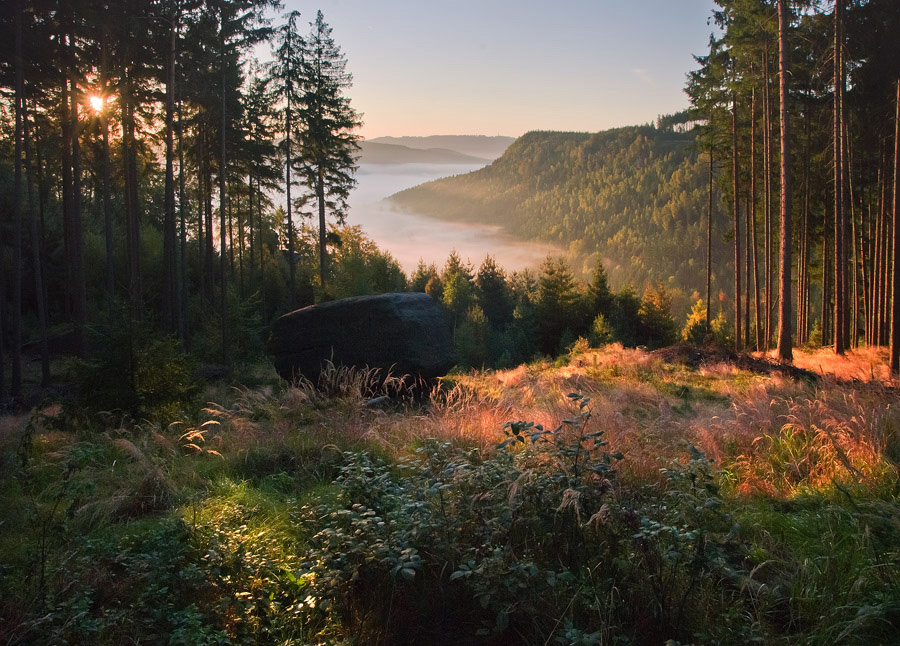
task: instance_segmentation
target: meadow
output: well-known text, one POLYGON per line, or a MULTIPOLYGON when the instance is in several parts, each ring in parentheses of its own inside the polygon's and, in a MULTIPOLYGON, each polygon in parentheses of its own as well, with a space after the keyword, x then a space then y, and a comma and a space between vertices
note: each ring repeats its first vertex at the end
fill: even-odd
POLYGON ((279 383, 266 365, 245 372, 249 386, 208 385, 193 401, 207 403, 176 419, 134 420, 111 412, 86 416, 70 406, 49 405, 0 420, 0 496, 0 640, 11 644, 891 644, 900 620, 900 505, 897 500, 900 453, 900 397, 885 373, 882 352, 860 350, 840 359, 828 351, 798 352, 795 364, 807 373, 787 374, 758 354, 755 370, 717 351, 656 352, 576 343, 567 355, 506 370, 452 374, 429 394, 372 402, 370 374, 333 369, 324 388, 279 383))

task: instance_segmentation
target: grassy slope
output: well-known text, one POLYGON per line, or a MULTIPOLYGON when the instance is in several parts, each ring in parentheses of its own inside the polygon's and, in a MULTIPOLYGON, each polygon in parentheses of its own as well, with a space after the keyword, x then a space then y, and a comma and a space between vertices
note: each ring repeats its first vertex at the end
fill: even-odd
MULTIPOLYGON (((541 363, 508 371, 457 375, 454 386, 426 402, 384 410, 368 409, 360 385, 342 376, 328 398, 307 389, 276 386, 203 393, 217 402, 180 425, 122 423, 93 428, 67 428, 54 406, 24 418, 3 418, 0 488, 0 637, 6 643, 118 643, 139 634, 146 643, 318 643, 354 633, 364 643, 425 640, 394 624, 414 625, 413 601, 450 594, 481 595, 491 583, 495 602, 480 596, 465 616, 491 612, 519 562, 531 563, 542 583, 529 582, 484 625, 475 625, 456 643, 491 643, 475 629, 484 629, 502 643, 519 643, 527 630, 585 643, 612 643, 617 636, 645 644, 671 638, 700 643, 886 643, 900 614, 900 505, 897 501, 900 441, 900 400, 875 369, 885 358, 863 353, 841 361, 826 353, 800 355, 797 362, 825 374, 817 384, 754 374, 714 360, 698 368, 664 363, 654 354, 612 346, 599 352, 583 349, 555 365, 541 363), (331 511, 349 504, 349 484, 335 485, 334 477, 363 450, 394 464, 417 455, 431 437, 463 450, 473 465, 491 465, 506 422, 526 419, 550 428, 576 413, 569 392, 590 396, 586 431, 601 430, 610 450, 623 453, 613 484, 594 484, 605 492, 599 515, 571 526, 593 549, 568 578, 543 589, 566 568, 540 561, 542 529, 503 561, 454 542, 449 553, 480 559, 480 574, 469 576, 460 562, 442 564, 440 546, 409 535, 410 527, 430 528, 419 514, 372 547, 373 526, 357 503, 335 516, 331 511), (365 581, 341 582, 346 607, 331 606, 324 588, 299 573, 315 570, 307 555, 353 557, 363 544, 373 554, 398 548, 400 537, 417 545, 419 561, 393 571, 393 583, 359 599, 346 591, 365 590, 365 581), (716 496, 703 492, 692 457, 693 445, 715 461, 716 496), (699 566, 697 535, 720 552, 699 566), (351 518, 353 532, 313 535, 351 518), (612 544, 620 551, 613 561, 590 562, 612 544), (584 599, 585 589, 614 594, 602 603, 584 599), (458 583, 447 582, 453 568, 461 568, 458 583), (831 372, 860 381, 838 383, 831 372), (527 622, 516 608, 530 608, 527 622)), ((526 474, 553 483, 555 453, 522 452, 518 478, 477 494, 478 505, 512 504, 514 488, 527 492, 526 474)), ((363 497, 390 490, 389 497, 449 506, 463 490, 420 495, 390 484, 397 467, 381 472, 367 466, 363 497)), ((579 500, 570 481, 564 488, 544 487, 549 523, 556 525, 579 500)), ((469 483, 463 470, 441 479, 469 483)), ((457 632, 469 629, 453 616, 457 632)), ((464 596, 453 607, 467 608, 464 596)))

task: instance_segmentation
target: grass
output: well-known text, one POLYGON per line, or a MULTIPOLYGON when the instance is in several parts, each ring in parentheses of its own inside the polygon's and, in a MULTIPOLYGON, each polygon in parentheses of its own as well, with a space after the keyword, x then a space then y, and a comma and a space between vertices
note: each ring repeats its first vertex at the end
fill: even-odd
MULTIPOLYGON (((852 352, 842 359, 821 351, 797 353, 796 364, 822 375, 815 383, 753 373, 722 360, 693 368, 615 345, 551 362, 455 375, 423 400, 402 395, 385 409, 366 405, 373 389, 365 374, 334 371, 325 393, 306 384, 282 385, 256 369, 253 387, 207 387, 202 396, 210 402, 183 419, 136 423, 104 417, 74 428, 57 405, 0 421, 0 642, 129 644, 137 633, 147 643, 342 643, 356 633, 358 643, 422 643, 415 612, 443 613, 437 601, 445 595, 469 614, 433 617, 467 626, 455 643, 526 643, 538 633, 550 643, 770 643, 889 643, 900 620, 900 400, 875 351, 852 352), (571 480, 571 438, 550 452, 515 450, 509 463, 496 445, 509 437, 506 422, 522 420, 550 429, 579 413, 568 393, 589 397, 585 432, 603 432, 604 450, 622 454, 607 479, 591 485, 571 480), (314 555, 337 556, 323 547, 319 531, 345 522, 344 512, 358 515, 354 549, 384 592, 328 609, 312 576, 314 555), (505 540, 504 516, 536 501, 531 521, 519 526, 516 546, 448 538, 447 522, 505 540), (571 557, 592 545, 568 567, 544 555, 552 535, 571 557), (379 559, 401 564, 376 576, 379 559), (436 600, 413 613, 415 596, 436 600), (573 577, 539 593, 563 571, 573 577), (603 490, 592 513, 587 495, 603 490), (354 511, 364 498, 374 512, 354 511)), ((334 582, 348 591, 368 588, 349 577, 334 582)))

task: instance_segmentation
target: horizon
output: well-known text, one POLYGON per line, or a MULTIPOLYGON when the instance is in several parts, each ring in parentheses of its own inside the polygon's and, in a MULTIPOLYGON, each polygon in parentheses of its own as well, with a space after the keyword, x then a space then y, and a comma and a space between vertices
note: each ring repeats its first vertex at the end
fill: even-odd
MULTIPOLYGON (((376 7, 363 0, 332 0, 321 11, 333 31, 333 37, 344 53, 354 82, 348 93, 354 108, 362 113, 363 124, 358 133, 366 140, 390 136, 503 136, 517 138, 530 131, 597 132, 613 128, 652 123, 658 116, 681 111, 689 105, 684 90, 686 74, 697 66, 692 56, 704 53, 714 27, 708 22, 715 3, 711 0, 640 0, 624 4, 586 0, 564 0, 553 5, 535 0, 521 2, 461 0, 451 6, 418 3, 407 0, 387 0, 376 7)), ((283 10, 271 16, 276 25, 289 10, 301 10, 304 23, 315 15, 316 7, 296 0, 285 0, 283 10)))

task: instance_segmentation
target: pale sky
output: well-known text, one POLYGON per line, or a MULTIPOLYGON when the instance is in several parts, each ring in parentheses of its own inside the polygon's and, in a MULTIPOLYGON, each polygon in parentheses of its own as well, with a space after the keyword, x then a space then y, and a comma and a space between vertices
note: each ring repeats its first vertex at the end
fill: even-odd
POLYGON ((689 104, 683 91, 686 73, 697 67, 691 54, 705 54, 712 27, 708 23, 714 0, 442 0, 284 0, 284 11, 299 10, 307 24, 320 8, 346 58, 355 83, 349 93, 353 106, 364 115, 363 137, 394 135, 473 134, 518 136, 530 130, 596 131, 619 126, 649 123, 659 115, 682 110, 689 104))

